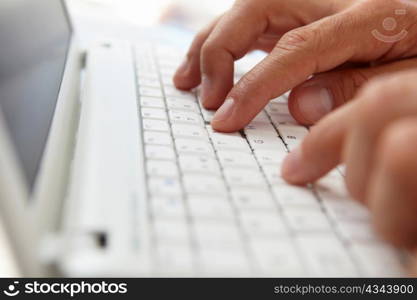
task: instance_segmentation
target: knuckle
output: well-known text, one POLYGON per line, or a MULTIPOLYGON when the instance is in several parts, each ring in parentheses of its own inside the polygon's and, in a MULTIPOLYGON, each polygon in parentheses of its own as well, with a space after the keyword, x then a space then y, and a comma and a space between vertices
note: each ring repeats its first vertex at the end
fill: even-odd
POLYGON ((278 42, 276 46, 279 50, 292 51, 301 51, 299 50, 305 51, 309 50, 314 41, 318 41, 319 34, 319 30, 312 27, 305 28, 298 28, 290 31, 283 35, 281 39, 278 42))

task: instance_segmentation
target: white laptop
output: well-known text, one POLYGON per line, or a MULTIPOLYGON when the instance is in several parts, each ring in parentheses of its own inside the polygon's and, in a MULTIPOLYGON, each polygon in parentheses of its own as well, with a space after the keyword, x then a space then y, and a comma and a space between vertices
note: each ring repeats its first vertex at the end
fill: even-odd
POLYGON ((0 212, 22 274, 30 276, 207 276, 284 277, 307 276, 404 276, 403 255, 379 239, 372 230, 367 209, 349 198, 344 186, 342 166, 315 184, 307 187, 290 186, 280 178, 280 164, 285 156, 308 132, 307 128, 297 125, 288 112, 286 94, 274 100, 243 131, 232 134, 214 133, 208 124, 213 113, 200 108, 197 91, 186 92, 175 90, 171 78, 184 52, 171 46, 123 41, 104 41, 84 51, 78 48, 63 2, 56 0, 2 0, 0 4, 0 212))

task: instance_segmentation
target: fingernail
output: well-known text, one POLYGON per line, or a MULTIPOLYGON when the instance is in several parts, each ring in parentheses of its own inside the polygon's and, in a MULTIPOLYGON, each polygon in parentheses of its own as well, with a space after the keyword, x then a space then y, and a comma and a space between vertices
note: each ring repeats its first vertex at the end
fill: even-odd
POLYGON ((290 154, 288 154, 283 163, 281 173, 284 178, 285 179, 291 181, 298 181, 301 173, 303 169, 302 168, 302 156, 301 149, 299 148, 294 149, 290 154))
POLYGON ((232 114, 234 105, 234 100, 231 98, 227 98, 222 105, 216 112, 213 118, 213 121, 224 121, 228 119, 229 119, 232 114))
POLYGON ((309 122, 314 123, 321 119, 325 115, 329 113, 333 108, 334 104, 333 101, 333 97, 330 91, 326 88, 315 85, 316 86, 308 86, 300 90, 297 101, 300 112, 305 119, 309 122))

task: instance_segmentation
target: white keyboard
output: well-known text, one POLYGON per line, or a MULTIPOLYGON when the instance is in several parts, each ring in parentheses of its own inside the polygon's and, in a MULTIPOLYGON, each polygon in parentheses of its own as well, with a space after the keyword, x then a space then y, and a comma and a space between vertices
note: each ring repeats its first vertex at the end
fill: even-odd
POLYGON ((286 154, 297 146, 308 132, 307 128, 297 125, 288 112, 286 94, 272 101, 242 132, 227 134, 214 132, 209 125, 213 113, 202 108, 199 104, 197 91, 187 92, 176 90, 172 83, 172 77, 182 57, 182 52, 169 48, 140 47, 135 49, 138 92, 139 112, 142 122, 149 201, 149 220, 152 230, 152 244, 155 264, 154 273, 158 275, 203 276, 401 276, 403 271, 395 251, 379 240, 372 231, 367 210, 349 198, 345 189, 341 170, 336 169, 312 187, 289 186, 280 176, 280 166, 286 154))

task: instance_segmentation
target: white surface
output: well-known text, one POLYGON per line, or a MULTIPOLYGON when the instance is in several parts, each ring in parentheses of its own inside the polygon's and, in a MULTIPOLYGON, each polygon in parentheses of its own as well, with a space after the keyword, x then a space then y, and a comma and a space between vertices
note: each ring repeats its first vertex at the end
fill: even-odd
POLYGON ((18 277, 19 275, 18 269, 16 265, 10 248, 8 242, 1 220, 0 221, 0 277, 18 277))

